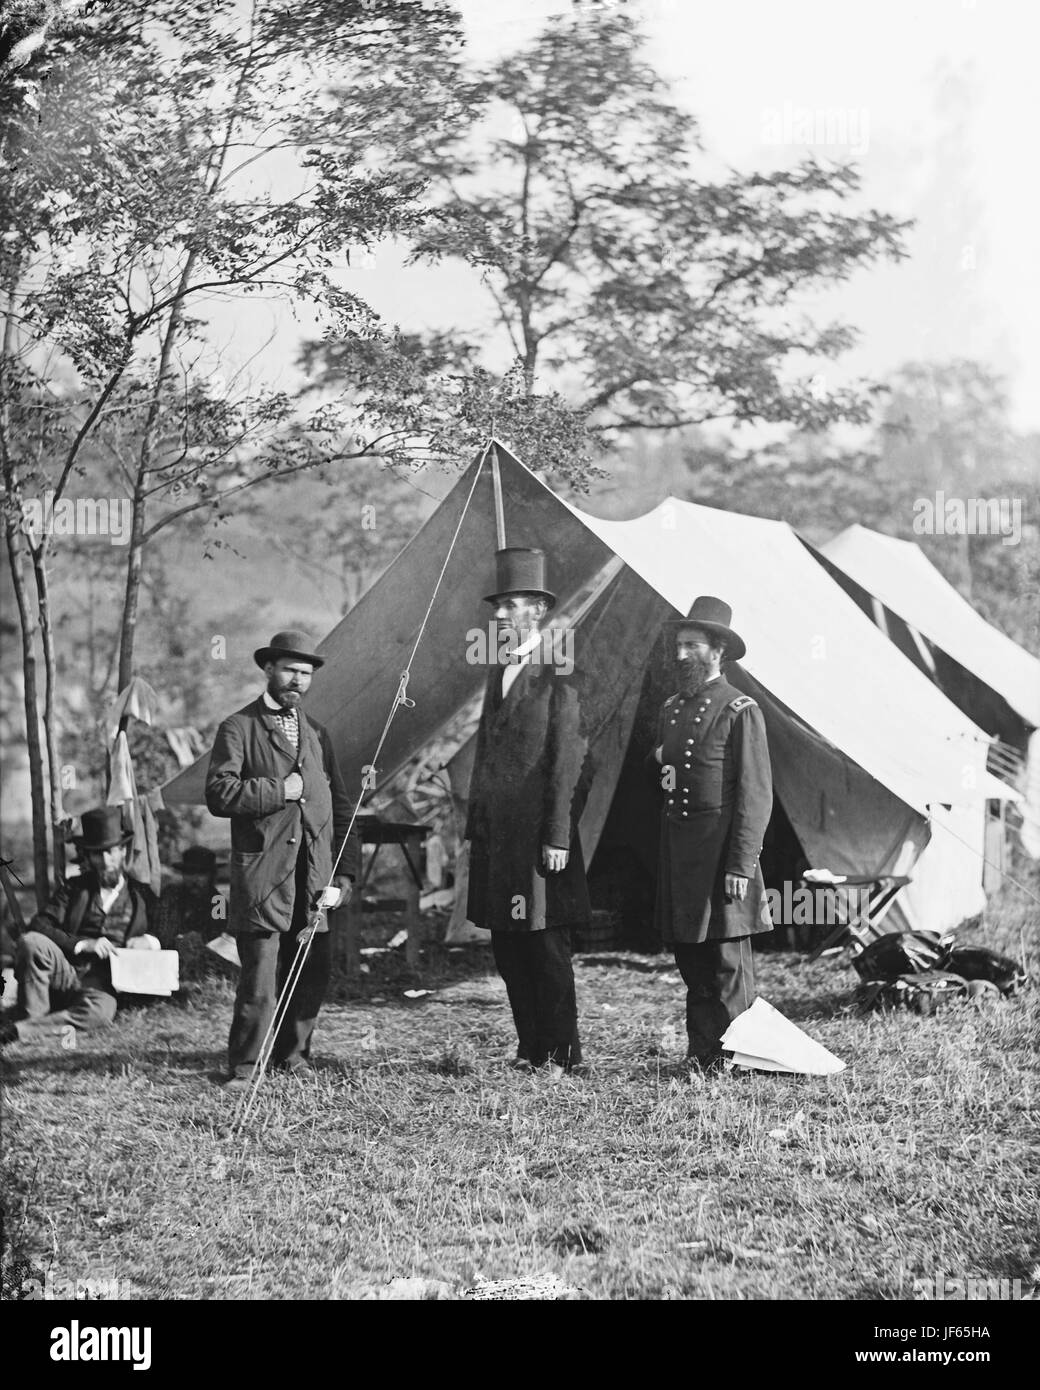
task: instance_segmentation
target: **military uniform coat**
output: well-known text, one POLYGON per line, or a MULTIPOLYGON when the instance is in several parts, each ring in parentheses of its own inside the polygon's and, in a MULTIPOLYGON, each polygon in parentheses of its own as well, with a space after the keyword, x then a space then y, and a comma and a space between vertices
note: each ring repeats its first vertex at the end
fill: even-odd
POLYGON ((694 695, 675 694, 663 705, 654 746, 661 748, 663 798, 655 922, 665 944, 736 938, 772 930, 758 856, 772 807, 771 771, 763 715, 757 703, 720 677, 703 685, 694 695), (749 879, 747 898, 727 900, 724 889, 726 873, 749 879))
POLYGON ((467 915, 477 926, 496 932, 528 932, 589 921, 590 905, 578 828, 590 781, 589 740, 583 717, 582 678, 576 669, 565 675, 550 663, 526 663, 505 698, 501 698, 501 667, 490 673, 477 737, 465 835, 471 842, 467 915), (547 875, 542 864, 543 844, 570 850, 566 868, 547 875))
MULTIPOLYGON (((293 916, 296 864, 302 847, 306 849, 308 905, 329 882, 334 859, 350 820, 351 806, 327 732, 298 709, 300 742, 297 750, 283 733, 274 713, 259 698, 223 721, 217 732, 206 781, 206 802, 211 814, 232 820, 229 931, 289 931, 293 916), (283 781, 296 770, 304 783, 301 801, 286 802, 283 781)), ((359 858, 356 835, 352 834, 336 874, 356 878, 359 858)), ((328 930, 324 914, 318 930, 328 930)))

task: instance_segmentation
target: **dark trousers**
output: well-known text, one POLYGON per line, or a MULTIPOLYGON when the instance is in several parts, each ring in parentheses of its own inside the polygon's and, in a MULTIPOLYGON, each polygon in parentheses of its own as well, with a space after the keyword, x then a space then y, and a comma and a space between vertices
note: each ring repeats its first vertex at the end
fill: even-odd
POLYGON ((675 943, 673 947, 676 963, 687 989, 686 1016, 690 1056, 706 1062, 720 1055, 720 1040, 730 1024, 752 1004, 756 996, 753 955, 751 937, 706 941, 702 943, 675 943))
POLYGON ((48 1030, 68 1023, 83 1031, 109 1026, 117 1014, 117 999, 114 991, 92 972, 81 978, 60 947, 43 933, 30 931, 23 934, 16 944, 15 972, 18 989, 18 1012, 26 1025, 48 1030))
POLYGON ((531 932, 491 932, 491 940, 495 963, 505 983, 518 1037, 517 1058, 538 1067, 549 1062, 568 1068, 581 1061, 575 985, 571 955, 571 932, 569 927, 557 927, 531 932))
MULTIPOLYGON (((229 1070, 235 1076, 250 1077, 259 1058, 261 1048, 275 1014, 276 1003, 297 957, 299 935, 308 921, 305 850, 301 852, 297 865, 295 906, 290 930, 283 932, 242 932, 237 939, 241 968, 228 1044, 229 1070)), ((313 1029, 327 990, 331 964, 331 940, 328 931, 315 934, 271 1050, 271 1065, 290 1069, 309 1059, 313 1029)))

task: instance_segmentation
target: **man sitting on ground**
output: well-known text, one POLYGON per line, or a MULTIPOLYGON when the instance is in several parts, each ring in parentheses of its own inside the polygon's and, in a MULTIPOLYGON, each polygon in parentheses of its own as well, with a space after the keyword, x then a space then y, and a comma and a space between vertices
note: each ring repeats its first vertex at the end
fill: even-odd
POLYGON ((111 1025, 117 1012, 117 997, 112 986, 109 962, 113 948, 159 949, 159 942, 148 930, 157 903, 149 888, 128 876, 125 871, 130 836, 123 828, 119 806, 106 806, 83 812, 81 835, 75 840, 86 862, 85 872, 62 882, 48 906, 36 915, 16 943, 15 970, 18 993, 14 1021, 3 1021, 0 1042, 27 1041, 35 1037, 60 1035, 63 1046, 75 1046, 76 1030, 93 1030, 111 1025))

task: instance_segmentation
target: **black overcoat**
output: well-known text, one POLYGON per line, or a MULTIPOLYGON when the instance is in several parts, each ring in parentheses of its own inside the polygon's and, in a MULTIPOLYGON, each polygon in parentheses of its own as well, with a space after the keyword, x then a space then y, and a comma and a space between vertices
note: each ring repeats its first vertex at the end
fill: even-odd
POLYGON ((662 810, 655 922, 663 942, 687 944, 752 935, 772 929, 759 861, 763 839, 772 809, 772 782, 764 719, 757 703, 721 677, 705 684, 693 695, 675 694, 665 703, 659 720, 655 748, 661 747, 662 810), (749 879, 747 897, 742 901, 726 897, 724 884, 727 873, 749 879))
MULTIPOLYGON (((272 712, 260 697, 223 721, 217 732, 206 781, 206 802, 211 814, 232 820, 229 926, 230 931, 288 931, 293 917, 296 863, 302 846, 306 848, 308 905, 329 882, 334 859, 349 824, 352 809, 326 729, 299 712, 300 746, 295 750, 272 712), (296 770, 303 778, 303 800, 286 802, 283 781, 296 770)), ((352 833, 337 870, 338 875, 357 877, 359 855, 356 833, 352 833)), ((323 915, 319 930, 328 929, 323 915)))
POLYGON ((550 663, 526 663, 505 698, 500 699, 501 673, 494 669, 489 676, 476 743, 465 836, 471 841, 467 915, 477 926, 498 932, 525 932, 588 922, 590 906, 578 827, 591 775, 588 731, 584 722, 583 679, 577 668, 566 674, 550 663), (546 874, 542 864, 543 844, 570 850, 567 866, 561 872, 546 874))

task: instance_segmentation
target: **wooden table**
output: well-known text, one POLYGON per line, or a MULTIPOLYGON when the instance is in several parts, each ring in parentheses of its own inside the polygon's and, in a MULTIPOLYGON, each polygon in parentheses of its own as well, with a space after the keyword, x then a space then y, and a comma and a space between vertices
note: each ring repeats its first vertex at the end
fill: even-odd
POLYGON ((375 851, 363 865, 360 879, 355 883, 350 902, 344 907, 333 910, 329 915, 330 927, 333 931, 334 961, 353 977, 360 972, 360 933, 361 917, 364 910, 363 892, 383 845, 398 845, 409 871, 404 910, 404 925, 407 932, 406 959, 410 966, 418 966, 421 943, 420 895, 422 890, 422 843, 430 832, 430 826, 386 821, 374 815, 364 815, 357 818, 355 825, 362 847, 375 845, 375 851))

